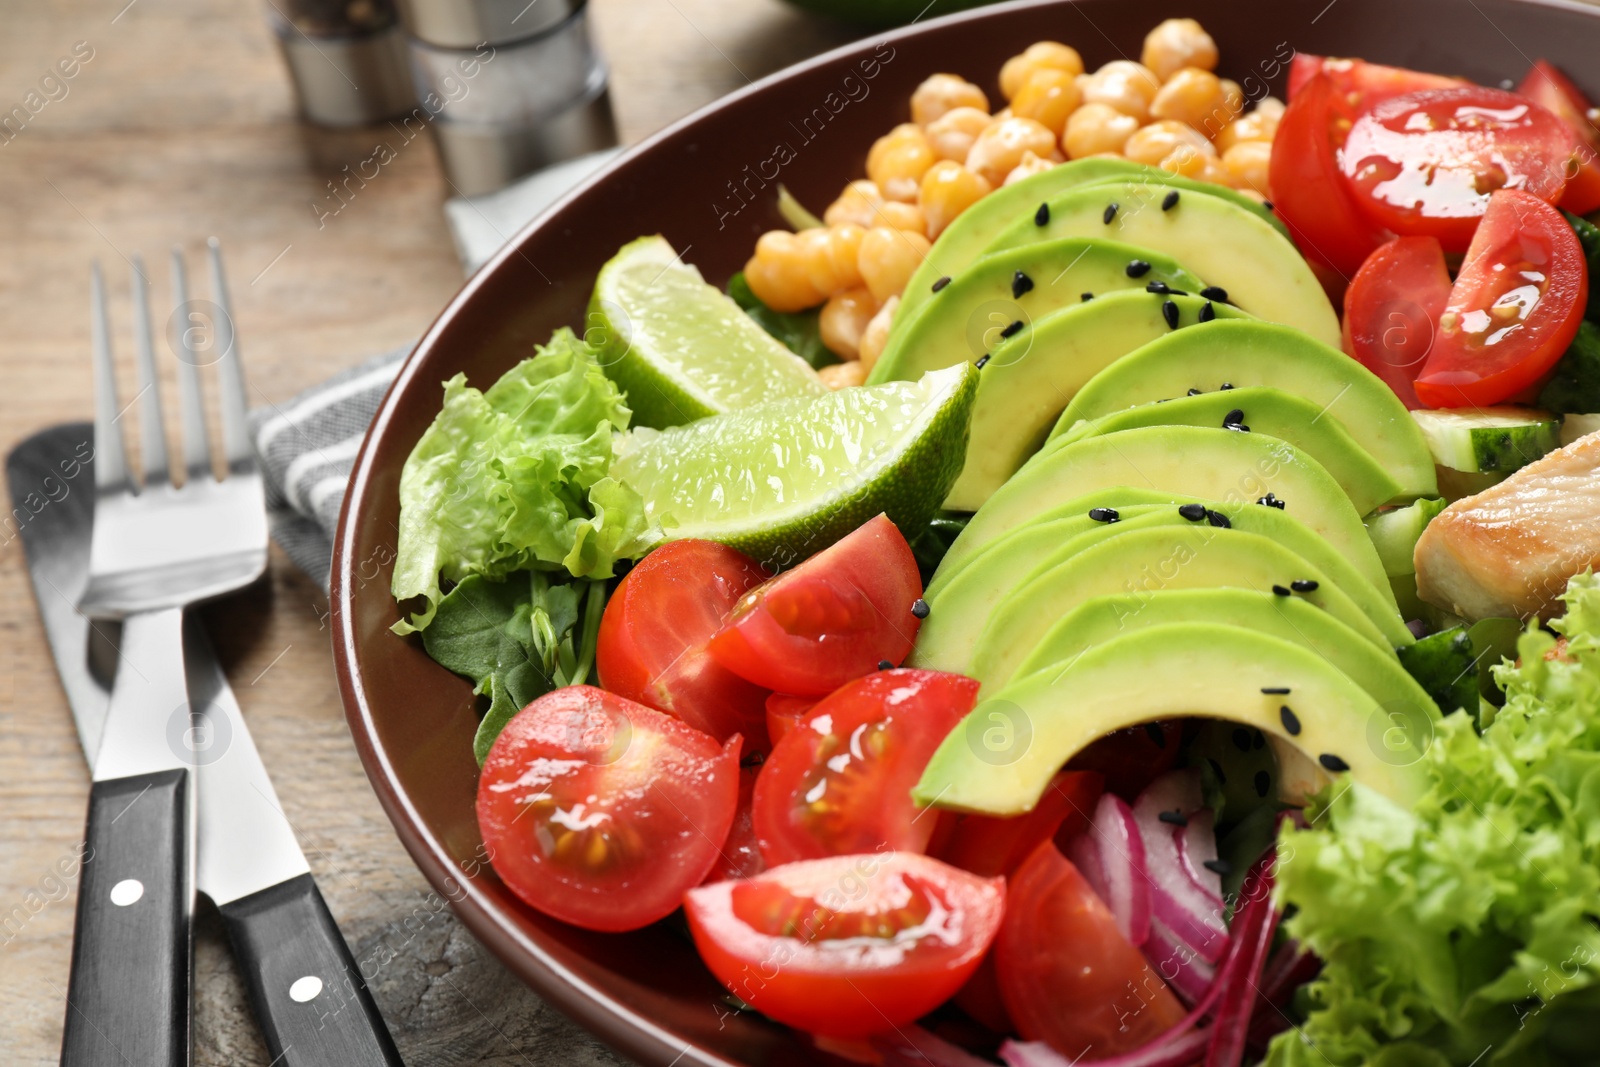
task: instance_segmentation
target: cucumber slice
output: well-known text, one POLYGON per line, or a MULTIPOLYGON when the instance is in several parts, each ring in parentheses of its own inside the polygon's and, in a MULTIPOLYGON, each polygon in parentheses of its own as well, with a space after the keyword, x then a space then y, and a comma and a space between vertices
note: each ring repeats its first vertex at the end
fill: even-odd
POLYGON ((1600 328, 1590 321, 1585 320, 1539 395, 1537 404, 1554 413, 1592 412, 1600 409, 1600 328))
POLYGON ((1371 515, 1365 521, 1367 530, 1387 574, 1392 577, 1415 574, 1414 555, 1415 546, 1427 524, 1447 505, 1443 499, 1421 499, 1412 504, 1371 515))
POLYGON ((1412 414, 1425 438, 1437 464, 1460 472, 1479 473, 1516 470, 1557 447, 1560 420, 1546 412, 1535 409, 1504 406, 1466 410, 1415 410, 1412 414))
POLYGON ((1470 626, 1458 626, 1433 634, 1397 651, 1401 664, 1431 696, 1445 715, 1460 710, 1476 716, 1481 697, 1494 702, 1504 697, 1493 683, 1490 670, 1505 658, 1514 657, 1516 640, 1523 627, 1515 619, 1486 619, 1470 626))
POLYGON ((1569 414, 1563 417, 1560 433, 1560 444, 1564 446, 1592 433, 1600 432, 1600 414, 1569 414))
POLYGON ((1479 472, 1464 472, 1443 466, 1436 466, 1438 494, 1449 503, 1480 493, 1509 477, 1511 472, 1501 471, 1479 472))

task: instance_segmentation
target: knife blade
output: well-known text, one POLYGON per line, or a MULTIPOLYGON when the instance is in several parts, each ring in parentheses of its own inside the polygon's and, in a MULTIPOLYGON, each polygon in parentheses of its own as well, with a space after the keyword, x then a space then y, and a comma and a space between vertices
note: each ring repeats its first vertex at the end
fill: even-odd
MULTIPOLYGON (((191 718, 188 731, 170 740, 190 749, 196 769, 198 808, 197 886, 221 911, 274 1066, 291 1067, 393 1067, 403 1064, 347 945, 328 910, 243 719, 236 698, 198 620, 190 618, 183 629, 191 718)), ((87 620, 74 607, 87 579, 93 515, 93 427, 86 422, 49 428, 20 443, 7 458, 6 469, 13 507, 8 525, 21 539, 40 614, 86 757, 92 765, 105 721, 120 635, 117 624, 87 620)))

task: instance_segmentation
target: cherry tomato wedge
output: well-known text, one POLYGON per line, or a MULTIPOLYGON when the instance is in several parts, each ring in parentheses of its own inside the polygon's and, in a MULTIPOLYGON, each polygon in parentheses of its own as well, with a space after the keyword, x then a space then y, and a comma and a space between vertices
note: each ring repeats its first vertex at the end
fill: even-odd
POLYGON ((751 877, 765 868, 754 831, 752 813, 753 792, 761 764, 741 765, 737 808, 726 838, 722 844, 718 857, 705 883, 751 877))
POLYGON ((1561 207, 1576 214, 1586 214, 1600 207, 1600 129, 1591 117, 1592 106, 1584 94, 1554 66, 1543 60, 1538 60, 1518 88, 1517 93, 1548 109, 1564 122, 1574 134, 1579 147, 1566 166, 1567 184, 1560 203, 1561 207))
POLYGON ((1426 89, 1455 87, 1470 84, 1463 79, 1347 58, 1319 56, 1296 52, 1291 64, 1287 88, 1288 99, 1292 101, 1309 80, 1319 74, 1326 75, 1355 112, 1384 99, 1426 89))
POLYGON ((1065 1057, 1090 1061, 1107 1058, 1139 1048, 1180 1021, 1186 1012, 1138 949, 1119 932, 1111 913, 1076 868, 1051 841, 1043 842, 1010 880, 1006 914, 995 948, 997 977, 1008 1012, 1024 1039, 1045 1041, 1065 1057))
POLYGON ((667 715, 592 686, 560 688, 534 701, 509 722, 491 748, 480 777, 477 799, 478 823, 494 869, 513 892, 532 907, 564 922, 599 931, 629 931, 664 918, 678 907, 684 892, 702 881, 718 859, 718 848, 727 836, 738 802, 740 738, 723 744, 667 715))
POLYGON ((1433 237, 1401 237, 1387 243, 1370 255, 1347 289, 1344 302, 1344 335, 1346 352, 1384 381, 1411 410, 1426 406, 1418 400, 1414 383, 1433 344, 1437 324, 1450 295, 1451 282, 1440 242, 1433 237))
POLYGON ((1105 781, 1100 773, 1089 771, 1064 771, 1057 774, 1032 811, 1015 817, 1005 818, 968 814, 958 815, 949 841, 935 854, 948 863, 982 876, 1009 875, 1027 859, 1042 841, 1058 837, 1065 839, 1087 830, 1105 781))
POLYGON ((844 686, 821 702, 773 748, 758 779, 754 796, 754 824, 763 857, 770 867, 802 859, 888 849, 921 853, 939 819, 912 804, 910 793, 937 747, 973 706, 980 683, 963 676, 926 670, 898 669, 875 673, 844 686))
POLYGON ((751 880, 719 883, 690 890, 683 901, 693 938, 706 965, 730 992, 772 1018, 819 1035, 844 1039, 862 1038, 911 1023, 949 998, 976 968, 1000 926, 1006 892, 1003 879, 983 879, 921 855, 891 852, 830 857, 771 868, 751 880))
POLYGON ((820 697, 876 669, 884 661, 897 666, 909 653, 921 622, 911 611, 922 592, 921 578, 912 550, 893 522, 881 514, 825 550, 742 597, 707 647, 718 663, 751 682, 779 692, 820 697))
POLYGON ((1490 194, 1499 189, 1518 189, 1553 204, 1560 200, 1565 186, 1565 166, 1575 149, 1573 132, 1551 112, 1516 94, 1477 86, 1412 92, 1371 106, 1353 122, 1339 157, 1346 182, 1371 221, 1400 235, 1437 237, 1447 252, 1465 251, 1488 204, 1490 194))
POLYGON ((773 693, 768 695, 765 702, 768 737, 772 745, 776 745, 818 702, 818 698, 795 696, 791 694, 773 693))
POLYGON ((599 633, 596 659, 600 684, 612 692, 675 716, 691 726, 724 740, 736 732, 744 734, 752 748, 764 748, 764 690, 714 662, 705 646, 740 597, 766 580, 767 574, 756 562, 730 548, 711 541, 687 539, 669 542, 651 552, 627 574, 607 603, 599 633))
POLYGON ((1559 211, 1539 198, 1516 189, 1495 192, 1453 286, 1432 348, 1415 385, 1419 401, 1435 408, 1494 405, 1516 399, 1546 378, 1572 341, 1582 320, 1588 289, 1587 265, 1578 239, 1559 211))

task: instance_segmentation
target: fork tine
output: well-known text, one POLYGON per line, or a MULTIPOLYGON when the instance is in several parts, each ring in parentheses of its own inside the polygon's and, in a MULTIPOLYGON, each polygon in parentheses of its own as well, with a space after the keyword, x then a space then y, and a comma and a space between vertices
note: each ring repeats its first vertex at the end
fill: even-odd
POLYGON ((211 470, 198 365, 200 356, 193 341, 195 311, 190 310, 185 265, 181 247, 174 246, 171 255, 171 268, 176 319, 172 326, 174 352, 178 360, 177 371, 182 429, 183 460, 186 472, 186 483, 205 476, 211 470))
POLYGON ((153 346, 149 307, 149 285, 142 258, 135 254, 132 263, 132 285, 135 340, 139 386, 141 459, 144 471, 143 481, 146 487, 168 479, 168 456, 153 346))
POLYGON ((91 329, 93 370, 95 390, 95 468, 96 489, 107 491, 123 489, 129 481, 121 429, 118 419, 119 411, 115 374, 103 280, 100 266, 97 260, 91 266, 91 329))
POLYGON ((248 432, 246 388, 218 239, 213 237, 208 240, 212 295, 222 313, 215 329, 215 339, 220 355, 218 367, 221 419, 225 452, 230 470, 254 468, 254 457, 248 432))

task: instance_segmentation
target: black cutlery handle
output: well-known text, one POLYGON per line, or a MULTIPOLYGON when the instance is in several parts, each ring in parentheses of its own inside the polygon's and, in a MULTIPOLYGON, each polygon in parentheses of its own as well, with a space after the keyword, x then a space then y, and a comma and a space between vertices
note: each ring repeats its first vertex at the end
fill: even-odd
POLYGON ((220 908, 274 1067, 401 1067, 402 1061, 354 959, 313 878, 306 873, 224 905, 220 908))
POLYGON ((62 1067, 119 1067, 124 1064, 179 1067, 189 1063, 190 1027, 192 881, 189 826, 192 783, 188 769, 175 769, 96 782, 91 787, 84 856, 81 868, 61 1060, 62 1067))

